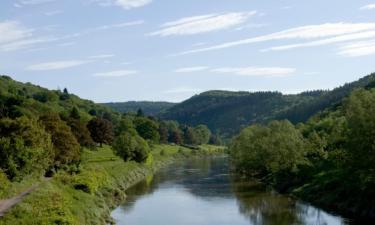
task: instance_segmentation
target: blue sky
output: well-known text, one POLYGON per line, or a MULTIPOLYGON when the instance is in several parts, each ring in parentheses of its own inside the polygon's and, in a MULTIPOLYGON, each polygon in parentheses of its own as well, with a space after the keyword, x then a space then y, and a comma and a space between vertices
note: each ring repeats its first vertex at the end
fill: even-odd
POLYGON ((232 90, 255 91, 276 90, 286 93, 297 93, 305 90, 320 89, 330 89, 359 78, 375 71, 375 1, 359 0, 354 1, 332 0, 303 1, 299 0, 257 1, 251 0, 40 0, 2 0, 0 7, 0 74, 6 74, 19 81, 30 82, 52 89, 67 87, 72 92, 82 97, 99 102, 139 100, 162 100, 178 102, 198 93, 209 90, 232 90))

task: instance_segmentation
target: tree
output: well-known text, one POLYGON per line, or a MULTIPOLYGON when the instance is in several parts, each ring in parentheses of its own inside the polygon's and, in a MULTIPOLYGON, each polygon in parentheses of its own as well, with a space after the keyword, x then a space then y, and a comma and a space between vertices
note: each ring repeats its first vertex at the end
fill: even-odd
POLYGON ((159 124, 159 128, 158 130, 160 138, 160 143, 164 143, 164 144, 168 143, 168 139, 169 135, 168 128, 165 122, 163 121, 159 124))
POLYGON ((375 111, 375 90, 368 91, 362 90, 358 90, 351 95, 345 105, 345 116, 347 120, 348 128, 348 142, 347 146, 349 157, 350 167, 361 170, 375 169, 375 117, 374 119, 375 111))
POLYGON ((143 138, 147 140, 151 140, 152 141, 157 142, 161 139, 160 138, 158 131, 158 124, 154 121, 148 118, 142 117, 137 117, 136 119, 135 117, 134 124, 136 129, 139 135, 143 138))
POLYGON ((206 125, 198 125, 198 126, 194 128, 194 132, 195 132, 198 143, 199 144, 207 144, 209 141, 211 134, 211 132, 206 125))
POLYGON ((0 171, 3 170, 10 179, 19 179, 33 172, 41 172, 51 164, 53 160, 53 153, 51 140, 49 135, 47 134, 42 125, 35 120, 24 117, 21 117, 14 120, 6 118, 0 120, 0 171))
POLYGON ((194 145, 200 144, 199 143, 199 142, 194 129, 190 127, 187 127, 183 128, 183 140, 185 144, 194 145))
POLYGON ((173 130, 169 137, 169 142, 177 144, 182 144, 183 140, 182 139, 181 134, 179 130, 175 130, 174 132, 173 130))
POLYGON ((299 167, 308 163, 305 156, 306 143, 301 133, 288 121, 273 121, 267 126, 254 125, 244 129, 235 139, 230 149, 231 157, 238 170, 257 174, 264 176, 271 174, 294 173, 298 171, 299 167))
POLYGON ((132 134, 133 136, 137 135, 137 131, 135 129, 134 124, 131 117, 126 115, 125 114, 119 122, 115 130, 116 132, 115 131, 116 136, 120 135, 122 133, 128 132, 132 134))
POLYGON ((116 154, 117 155, 121 157, 124 161, 128 161, 133 160, 137 162, 143 162, 147 159, 149 151, 150 151, 149 147, 146 141, 139 136, 137 135, 135 136, 130 133, 126 132, 118 136, 113 143, 113 148, 116 154))
POLYGON ((218 146, 223 144, 223 143, 219 135, 215 134, 211 134, 209 141, 209 144, 213 145, 217 145, 218 146))
POLYGON ((99 118, 94 118, 88 122, 87 127, 89 130, 92 138, 95 142, 100 144, 101 148, 103 143, 106 144, 111 144, 113 140, 114 136, 113 130, 113 126, 111 122, 105 119, 99 118))
POLYGON ((63 121, 61 119, 58 114, 54 113, 48 113, 44 115, 39 119, 44 126, 46 130, 51 136, 53 146, 54 154, 54 165, 57 167, 61 167, 61 165, 79 162, 80 158, 80 146, 76 139, 72 133, 70 127, 63 121))
POLYGON ((137 117, 144 117, 144 113, 142 109, 140 107, 137 111, 137 117))
POLYGON ((97 111, 94 109, 90 109, 88 113, 92 116, 97 116, 97 111))
POLYGON ((79 111, 77 108, 77 107, 74 106, 71 111, 69 117, 76 120, 80 120, 81 119, 79 111))
POLYGON ((87 127, 87 124, 86 124, 78 119, 70 118, 68 118, 67 123, 70 126, 71 130, 71 131, 80 145, 84 147, 93 147, 95 144, 92 138, 91 137, 90 132, 87 127))

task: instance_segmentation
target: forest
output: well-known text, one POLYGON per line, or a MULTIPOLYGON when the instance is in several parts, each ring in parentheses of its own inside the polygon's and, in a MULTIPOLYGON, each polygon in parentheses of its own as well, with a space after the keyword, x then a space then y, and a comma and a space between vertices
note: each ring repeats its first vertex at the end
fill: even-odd
MULTIPOLYGON (((29 182, 40 182, 40 177, 48 178, 57 177, 52 190, 63 188, 63 196, 70 200, 72 191, 82 191, 89 195, 77 197, 75 201, 93 198, 92 193, 98 193, 119 198, 129 185, 122 184, 133 176, 130 171, 138 171, 145 176, 144 165, 148 168, 158 167, 163 158, 179 155, 196 154, 212 151, 208 145, 217 146, 227 144, 231 164, 234 171, 251 179, 255 178, 269 185, 279 192, 290 194, 350 217, 371 218, 375 217, 375 169, 374 165, 375 137, 375 83, 374 74, 330 91, 317 91, 305 92, 298 95, 285 95, 275 92, 261 92, 257 93, 212 91, 200 94, 167 110, 166 114, 155 116, 147 115, 141 108, 134 112, 118 112, 104 105, 81 99, 66 89, 60 90, 50 90, 27 83, 16 82, 7 76, 0 76, 0 197, 9 197, 17 186, 29 182), (116 175, 123 166, 128 172, 120 178, 126 181, 118 181, 116 175), (91 164, 91 162, 108 162, 102 165, 91 164), (175 120, 168 119, 173 111, 175 120), (188 116, 194 109, 196 114, 188 116), (231 121, 231 117, 236 117, 237 121, 231 121)), ((60 216, 59 207, 54 214, 62 221, 76 221, 66 224, 79 224, 77 217, 60 216)), ((24 217, 34 216, 36 212, 23 209, 24 217)), ((52 218, 41 217, 42 224, 48 224, 52 218)), ((6 221, 13 221, 18 215, 13 212, 6 221)), ((70 216, 76 209, 65 209, 70 216)), ((95 218, 87 212, 85 219, 95 218)), ((104 221, 109 222, 107 209, 104 221)), ((102 208, 97 201, 96 208, 102 208)))
MULTIPOLYGON (((73 173, 79 172, 82 149, 91 149, 95 151, 96 147, 101 147, 105 144, 112 145, 115 153, 126 161, 145 162, 150 154, 150 145, 172 143, 192 147, 207 144, 220 144, 220 139, 213 134, 204 124, 193 127, 187 126, 174 121, 163 121, 151 116, 147 116, 140 110, 136 113, 117 113, 107 107, 80 98, 69 93, 67 89, 54 91, 49 90, 30 84, 24 84, 13 80, 7 76, 0 76, 0 83, 0 183, 5 184, 11 181, 19 181, 30 175, 42 175, 51 176, 61 169, 73 173)), ((5 190, 6 185, 0 185, 0 192, 5 190)))
POLYGON ((255 123, 265 124, 272 120, 281 120, 286 119, 290 121, 294 124, 301 122, 305 122, 311 117, 322 110, 340 103, 343 98, 348 96, 355 88, 365 88, 374 85, 375 78, 375 74, 371 74, 356 81, 344 85, 331 90, 319 90, 303 92, 299 94, 287 95, 277 92, 242 92, 220 91, 208 91, 192 97, 180 103, 175 104, 157 103, 159 102, 147 103, 139 102, 117 103, 106 104, 119 112, 136 111, 135 106, 151 114, 167 120, 174 120, 187 125, 195 126, 201 124, 207 125, 212 132, 220 136, 229 142, 231 137, 250 124, 255 123))
POLYGON ((261 125, 255 124, 243 129, 230 146, 230 155, 236 170, 241 173, 256 177, 276 188, 278 191, 290 193, 327 208, 333 209, 353 217, 363 217, 370 218, 375 216, 375 136, 375 104, 375 88, 369 87, 355 90, 338 104, 325 110, 310 118, 307 122, 294 125, 287 120, 273 121, 261 125))

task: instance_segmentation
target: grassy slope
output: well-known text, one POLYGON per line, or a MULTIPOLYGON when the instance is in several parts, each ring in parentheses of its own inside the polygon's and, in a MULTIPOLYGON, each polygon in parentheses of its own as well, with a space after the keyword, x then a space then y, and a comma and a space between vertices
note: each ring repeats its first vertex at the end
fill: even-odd
MULTIPOLYGON (((77 175, 72 175, 61 173, 55 176, 52 180, 41 182, 40 186, 7 214, 4 218, 0 219, 0 225, 17 224, 36 224, 40 225, 63 224, 75 224, 79 225, 90 224, 105 224, 111 221, 109 216, 112 208, 117 205, 125 199, 125 190, 132 185, 145 178, 156 170, 174 159, 178 156, 191 155, 196 151, 178 146, 166 145, 155 145, 153 148, 152 157, 144 164, 140 164, 133 162, 124 162, 119 158, 114 155, 109 147, 105 147, 94 152, 85 150, 83 154, 83 159, 81 172, 77 175)), ((224 149, 210 146, 202 146, 200 152, 204 154, 208 154, 218 151, 222 151, 224 149)), ((30 184, 30 181, 23 184, 14 184, 11 193, 18 191, 30 184)), ((36 179, 30 179, 32 182, 36 179)))

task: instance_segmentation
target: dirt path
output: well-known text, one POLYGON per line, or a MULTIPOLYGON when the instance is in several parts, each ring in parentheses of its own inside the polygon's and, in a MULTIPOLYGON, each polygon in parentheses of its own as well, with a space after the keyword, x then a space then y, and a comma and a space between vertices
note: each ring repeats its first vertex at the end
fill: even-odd
POLYGON ((10 210, 12 207, 16 205, 24 199, 24 198, 38 187, 38 185, 33 185, 33 186, 16 196, 12 198, 8 199, 0 200, 0 217, 4 216, 6 212, 10 210))

